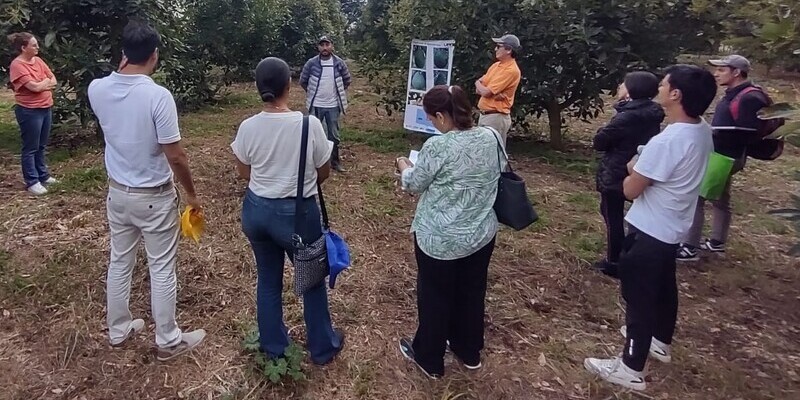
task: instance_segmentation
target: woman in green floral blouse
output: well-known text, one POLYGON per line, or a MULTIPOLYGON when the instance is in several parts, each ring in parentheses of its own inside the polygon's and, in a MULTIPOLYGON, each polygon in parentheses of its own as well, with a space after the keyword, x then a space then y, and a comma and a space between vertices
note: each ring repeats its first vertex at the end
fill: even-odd
POLYGON ((415 236, 415 253, 418 266, 417 287, 419 325, 414 340, 400 339, 400 348, 404 356, 415 362, 426 375, 436 379, 444 374, 444 355, 447 347, 471 370, 482 367, 480 353, 484 345, 484 317, 488 267, 495 243, 498 222, 493 209, 500 173, 506 163, 495 132, 489 128, 474 126, 469 98, 460 86, 434 86, 423 98, 423 108, 435 128, 444 134, 432 137, 423 145, 415 166, 405 157, 396 160, 403 189, 421 194, 411 229, 415 236))

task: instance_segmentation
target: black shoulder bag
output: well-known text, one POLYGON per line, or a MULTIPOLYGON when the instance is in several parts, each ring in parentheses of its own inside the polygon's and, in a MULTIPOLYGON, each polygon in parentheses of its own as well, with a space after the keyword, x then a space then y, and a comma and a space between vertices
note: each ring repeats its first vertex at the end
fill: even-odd
MULTIPOLYGON (((321 233, 319 238, 311 243, 304 243, 300 235, 302 224, 302 208, 304 189, 304 182, 306 166, 309 130, 309 123, 308 116, 303 116, 301 148, 296 197, 295 232, 292 236, 293 247, 294 283, 294 293, 300 297, 310 289, 319 285, 330 272, 326 243, 326 236, 321 233)), ((328 218, 321 190, 318 194, 320 201, 324 227, 328 227, 328 218)))
POLYGON ((499 222, 512 228, 518 231, 527 227, 538 220, 538 216, 533 207, 528 197, 524 179, 514 172, 507 156, 494 129, 489 128, 497 141, 498 155, 498 167, 501 171, 498 186, 497 196, 493 207, 499 222), (503 171, 501 163, 501 152, 508 164, 508 171, 503 171))

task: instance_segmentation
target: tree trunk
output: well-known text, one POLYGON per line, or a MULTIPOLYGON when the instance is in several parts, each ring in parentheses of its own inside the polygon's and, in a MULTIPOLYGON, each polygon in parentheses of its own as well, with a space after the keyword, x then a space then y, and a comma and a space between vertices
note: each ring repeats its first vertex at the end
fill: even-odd
POLYGON ((561 108, 557 100, 554 99, 549 102, 547 106, 547 113, 549 121, 550 141, 551 146, 557 149, 563 149, 564 144, 563 141, 562 131, 561 108))

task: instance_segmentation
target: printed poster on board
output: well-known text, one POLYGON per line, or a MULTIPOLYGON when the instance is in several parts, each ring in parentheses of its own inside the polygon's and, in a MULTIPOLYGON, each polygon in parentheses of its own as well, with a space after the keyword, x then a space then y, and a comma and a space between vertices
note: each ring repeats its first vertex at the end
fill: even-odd
POLYGON ((442 134, 428 121, 421 103, 422 95, 435 85, 450 85, 453 59, 454 40, 420 40, 414 39, 411 44, 407 90, 407 98, 404 119, 404 129, 431 134, 442 134))

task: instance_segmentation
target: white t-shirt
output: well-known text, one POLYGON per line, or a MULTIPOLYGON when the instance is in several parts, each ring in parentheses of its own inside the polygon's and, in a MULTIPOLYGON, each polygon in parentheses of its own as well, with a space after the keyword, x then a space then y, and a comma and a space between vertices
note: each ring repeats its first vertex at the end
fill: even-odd
MULTIPOLYGON (((249 189, 259 196, 272 199, 296 197, 302 133, 302 122, 303 114, 299 112, 275 113, 262 112, 243 121, 231 146, 234 153, 241 162, 251 167, 249 189)), ((321 167, 330 159, 333 143, 327 137, 319 120, 313 116, 309 116, 309 134, 303 197, 309 197, 317 194, 317 168, 321 167)))
POLYGON ((634 168, 635 171, 653 181, 633 203, 626 216, 626 221, 641 231, 665 243, 676 244, 684 241, 693 221, 701 184, 706 170, 710 154, 713 150, 712 130, 704 120, 697 124, 681 123, 673 123, 649 141, 643 150, 634 168))
POLYGON ((334 76, 334 58, 330 57, 328 60, 320 59, 322 67, 322 72, 318 86, 318 90, 312 106, 322 108, 336 108, 339 106, 338 93, 334 76))
POLYGON ((98 118, 104 135, 105 143, 105 161, 107 172, 110 178, 123 185, 139 188, 157 187, 172 180, 172 172, 167 159, 162 150, 160 145, 176 143, 181 140, 176 106, 173 96, 167 89, 156 84, 150 77, 143 75, 129 75, 112 72, 110 76, 92 81, 88 89, 88 96, 92 109, 98 118))

